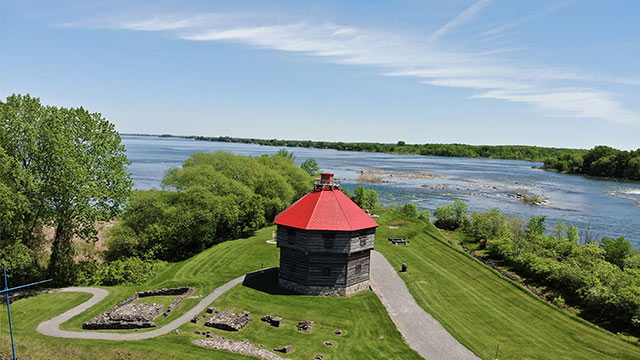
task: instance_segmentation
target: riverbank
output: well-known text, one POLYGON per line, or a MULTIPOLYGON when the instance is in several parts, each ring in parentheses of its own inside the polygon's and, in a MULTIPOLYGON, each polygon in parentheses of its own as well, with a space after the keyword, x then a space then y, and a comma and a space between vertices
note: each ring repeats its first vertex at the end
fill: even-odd
POLYGON ((541 162, 550 157, 557 157, 585 153, 586 149, 577 149, 531 146, 527 145, 482 145, 429 143, 425 144, 407 144, 402 141, 395 143, 353 142, 334 142, 324 141, 244 138, 224 136, 210 137, 195 135, 179 135, 163 134, 159 135, 145 134, 123 134, 121 136, 137 136, 190 139, 201 141, 207 141, 233 143, 252 144, 267 146, 331 149, 341 151, 350 151, 395 154, 406 154, 430 156, 470 158, 478 158, 531 161, 536 162, 541 162))

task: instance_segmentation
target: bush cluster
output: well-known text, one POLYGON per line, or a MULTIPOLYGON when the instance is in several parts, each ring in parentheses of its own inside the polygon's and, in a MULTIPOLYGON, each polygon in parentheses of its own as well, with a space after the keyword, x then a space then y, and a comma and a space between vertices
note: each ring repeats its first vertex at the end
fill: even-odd
POLYGON ((312 180, 308 173, 295 165, 292 154, 282 151, 273 156, 247 157, 224 152, 210 153, 194 153, 183 163, 182 167, 168 170, 162 182, 164 190, 136 191, 119 224, 112 229, 107 243, 109 259, 132 257, 178 261, 193 255, 219 242, 244 236, 271 221, 277 213, 312 188, 312 180))
MULTIPOLYGON (((532 216, 528 223, 518 218, 508 218, 497 209, 482 213, 475 212, 460 226, 461 230, 486 247, 488 255, 493 259, 502 261, 520 275, 526 277, 535 283, 557 290, 562 296, 554 302, 562 307, 566 302, 581 309, 581 316, 612 329, 629 331, 636 334, 640 332, 640 255, 624 237, 615 239, 605 238, 598 242, 589 242, 581 244, 577 227, 557 223, 549 233, 546 228, 546 216, 532 216)), ((451 208, 446 211, 436 211, 436 222, 443 219, 438 217, 444 212, 449 215, 444 218, 452 222, 451 208)))

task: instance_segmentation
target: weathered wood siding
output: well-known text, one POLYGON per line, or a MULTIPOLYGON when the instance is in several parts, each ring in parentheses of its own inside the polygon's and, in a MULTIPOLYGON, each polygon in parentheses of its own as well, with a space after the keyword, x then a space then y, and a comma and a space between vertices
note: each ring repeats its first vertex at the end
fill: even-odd
POLYGON ((369 279, 370 263, 370 251, 374 246, 375 232, 374 228, 351 232, 327 231, 309 231, 278 225, 277 230, 277 244, 280 249, 280 278, 308 286, 326 287, 339 286, 345 287, 360 283, 369 279))
POLYGON ((311 286, 323 286, 346 285, 346 272, 347 256, 340 254, 314 254, 309 257, 309 269, 308 280, 306 285, 311 286))
POLYGON ((350 253, 359 252, 365 250, 374 249, 375 233, 375 228, 366 229, 357 231, 351 233, 350 248, 350 253))
POLYGON ((292 281, 304 284, 307 284, 307 277, 309 270, 309 260, 307 255, 303 252, 302 252, 287 248, 281 248, 280 259, 280 277, 292 281))
POLYGON ((347 281, 346 285, 349 286, 368 280, 369 280, 370 266, 370 249, 362 252, 353 254, 348 258, 347 267, 347 281))
POLYGON ((374 248, 375 232, 375 228, 361 230, 352 232, 330 231, 308 231, 279 225, 277 228, 277 243, 278 247, 285 247, 302 251, 309 253, 339 253, 346 254, 374 248), (328 242, 332 243, 330 247, 326 246, 328 242))

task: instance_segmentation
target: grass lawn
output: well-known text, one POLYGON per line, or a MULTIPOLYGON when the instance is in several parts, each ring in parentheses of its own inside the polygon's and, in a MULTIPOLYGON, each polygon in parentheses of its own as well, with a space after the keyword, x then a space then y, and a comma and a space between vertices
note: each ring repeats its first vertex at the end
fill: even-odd
MULTIPOLYGON (((405 359, 419 358, 402 340, 378 299, 370 292, 347 298, 320 298, 272 294, 240 285, 219 299, 215 306, 236 308, 240 311, 246 309, 255 314, 253 323, 241 332, 234 334, 219 332, 227 336, 244 338, 273 347, 293 344, 297 350, 289 357, 308 359, 316 353, 341 354, 324 358, 374 358, 379 357, 405 359), (311 334, 299 334, 289 326, 294 318, 315 320, 318 325, 311 334), (267 313, 285 317, 285 327, 275 329, 260 321, 259 317, 267 313), (325 346, 322 342, 331 339, 337 344, 333 347, 325 346), (333 331, 339 328, 346 333, 341 336, 333 335, 333 331), (327 316, 319 316, 326 310, 327 316)), ((180 335, 170 334, 147 340, 119 342, 54 338, 38 334, 35 330, 40 322, 51 318, 88 299, 91 295, 83 293, 52 293, 19 300, 12 304, 12 311, 18 354, 21 359, 165 359, 247 359, 244 356, 197 347, 190 341, 203 337, 191 334, 196 329, 205 329, 202 325, 184 324, 180 335)), ((107 287, 111 294, 98 304, 62 325, 63 329, 80 330, 83 322, 109 309, 135 292, 165 287, 192 286, 197 288, 195 295, 205 295, 230 280, 249 272, 278 264, 279 252, 275 245, 265 243, 271 238, 273 226, 259 230, 252 238, 226 242, 215 246, 187 260, 169 265, 155 278, 142 286, 123 286, 107 287)), ((5 306, 0 306, 0 357, 11 354, 5 306)), ((160 326, 185 312, 201 299, 184 299, 185 305, 169 317, 157 317, 156 322, 160 326)))
POLYGON ((263 344, 271 348, 293 345, 295 350, 285 356, 294 359, 312 359, 315 354, 323 354, 326 359, 422 359, 419 355, 407 347, 379 300, 372 291, 365 291, 350 297, 321 297, 294 295, 277 290, 277 271, 270 271, 249 280, 247 286, 239 285, 215 301, 213 305, 221 310, 250 311, 253 321, 239 332, 235 333, 204 327, 202 321, 197 325, 190 323, 187 327, 190 332, 197 330, 210 331, 223 336, 239 339, 245 338, 257 344, 263 344), (297 322, 304 320, 315 321, 315 328, 309 333, 302 333, 296 330, 297 322), (284 317, 282 325, 276 328, 260 320, 261 316, 268 315, 284 317), (328 340, 334 342, 335 346, 327 346, 322 343, 328 340), (338 329, 343 331, 342 335, 333 334, 338 329))
MULTIPOLYGON (((398 269, 402 263, 408 263, 408 272, 400 274, 419 305, 438 320, 453 336, 483 359, 494 359, 499 344, 499 359, 640 359, 640 347, 624 340, 620 337, 591 325, 548 304, 450 244, 432 224, 419 220, 412 220, 400 229, 392 229, 383 225, 377 231, 376 248, 398 269), (410 239, 410 246, 393 245, 386 240, 390 237, 405 237, 410 239)), ((397 214, 385 211, 379 220, 381 224, 397 223, 397 214)))

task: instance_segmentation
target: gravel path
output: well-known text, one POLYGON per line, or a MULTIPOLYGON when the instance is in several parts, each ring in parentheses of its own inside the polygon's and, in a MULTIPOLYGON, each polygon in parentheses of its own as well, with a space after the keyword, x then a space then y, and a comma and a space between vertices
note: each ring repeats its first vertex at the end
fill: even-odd
POLYGON ((383 255, 376 251, 371 251, 371 276, 372 288, 383 304, 391 318, 411 348, 418 352, 423 358, 431 360, 480 359, 461 344, 442 327, 442 325, 420 307, 409 292, 404 282, 383 255))
MULTIPOLYGON (((426 359, 432 360, 479 359, 452 336, 432 317, 419 306, 409 292, 404 282, 384 256, 376 251, 371 252, 371 285, 374 291, 381 301, 398 329, 411 347, 426 359)), ((166 334, 176 329, 202 311, 221 295, 244 280, 248 274, 232 280, 217 288, 186 313, 162 327, 151 331, 130 333, 113 333, 90 331, 66 331, 59 328, 62 323, 85 311, 102 300, 108 295, 108 291, 100 288, 82 287, 73 287, 60 289, 61 292, 85 292, 94 295, 91 299, 50 320, 38 324, 37 331, 42 334, 55 337, 85 339, 114 340, 114 341, 147 339, 166 334)))
POLYGON ((121 341, 122 340, 139 340, 151 338, 166 334, 176 329, 204 310, 208 306, 221 295, 244 280, 245 274, 217 288, 191 309, 181 316, 166 325, 151 331, 130 333, 113 333, 90 331, 73 331, 61 330, 59 327, 62 323, 83 312, 104 299, 108 295, 108 291, 103 289, 86 287, 73 287, 60 289, 61 292, 86 292, 94 295, 91 299, 81 304, 50 320, 44 321, 38 325, 37 330, 40 333, 49 336, 67 338, 109 340, 121 341))

